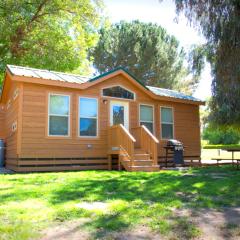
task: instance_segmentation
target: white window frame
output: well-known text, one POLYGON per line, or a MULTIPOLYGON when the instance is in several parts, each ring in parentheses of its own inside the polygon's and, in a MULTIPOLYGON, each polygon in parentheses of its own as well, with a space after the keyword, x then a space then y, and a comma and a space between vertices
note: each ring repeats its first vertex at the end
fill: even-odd
POLYGON ((167 124, 172 125, 173 131, 173 140, 175 137, 175 133, 174 128, 175 130, 174 121, 174 109, 173 107, 165 106, 160 106, 160 135, 162 140, 170 140, 167 138, 163 138, 162 133, 162 124, 167 124), (162 122, 161 117, 162 112, 162 108, 166 108, 171 109, 172 113, 172 117, 173 121, 172 123, 166 122, 162 122))
POLYGON ((78 99, 78 106, 77 104, 78 108, 78 137, 81 138, 98 138, 99 136, 99 131, 98 133, 99 127, 99 120, 98 122, 99 114, 99 105, 98 98, 94 97, 87 97, 79 96, 78 99), (95 99, 97 104, 97 117, 86 117, 80 116, 80 101, 81 97, 83 99, 95 99), (96 127, 96 136, 81 136, 80 133, 80 119, 81 117, 86 118, 95 119, 97 120, 96 127))
POLYGON ((101 97, 106 98, 117 99, 125 101, 127 100, 128 101, 134 101, 136 100, 136 96, 135 92, 132 91, 124 86, 120 84, 115 84, 117 85, 112 85, 104 87, 101 89, 101 97), (133 99, 123 98, 116 97, 106 96, 103 95, 103 90, 106 89, 111 88, 113 87, 120 87, 132 93, 133 95, 133 99))
POLYGON ((69 95, 58 93, 49 93, 48 96, 48 137, 70 137, 70 131, 71 127, 70 124, 71 108, 71 96, 69 95), (68 97, 69 101, 69 113, 68 115, 56 114, 50 114, 50 97, 53 96, 61 96, 68 97), (68 134, 66 135, 51 135, 50 132, 50 116, 69 117, 68 118, 68 134))
POLYGON ((154 110, 154 105, 150 104, 140 103, 139 106, 139 126, 141 126, 141 122, 144 122, 142 121, 141 120, 141 109, 140 111, 142 105, 143 106, 148 106, 152 107, 153 113, 153 121, 152 122, 150 121, 143 121, 146 122, 154 124, 153 125, 153 133, 152 133, 154 136, 155 132, 155 113, 154 115, 155 108, 154 110))

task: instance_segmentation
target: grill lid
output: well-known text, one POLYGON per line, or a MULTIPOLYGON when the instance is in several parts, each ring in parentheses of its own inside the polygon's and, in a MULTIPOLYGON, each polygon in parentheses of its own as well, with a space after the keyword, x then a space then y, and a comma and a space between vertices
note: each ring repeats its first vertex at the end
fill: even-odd
POLYGON ((183 146, 183 144, 179 141, 175 139, 169 139, 167 142, 167 146, 183 146))

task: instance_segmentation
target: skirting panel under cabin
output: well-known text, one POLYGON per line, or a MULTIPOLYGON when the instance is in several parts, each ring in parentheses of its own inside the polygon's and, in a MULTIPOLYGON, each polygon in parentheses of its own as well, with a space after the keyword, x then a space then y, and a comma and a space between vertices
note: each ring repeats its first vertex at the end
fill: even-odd
MULTIPOLYGON (((109 169, 109 165, 108 158, 104 157, 100 157, 98 158, 94 157, 92 158, 55 158, 57 159, 49 158, 21 158, 17 159, 17 161, 18 165, 11 165, 7 166, 8 168, 17 172, 40 172, 61 171, 65 171, 86 170, 107 170, 109 169)), ((116 164, 117 166, 117 161, 116 164)))

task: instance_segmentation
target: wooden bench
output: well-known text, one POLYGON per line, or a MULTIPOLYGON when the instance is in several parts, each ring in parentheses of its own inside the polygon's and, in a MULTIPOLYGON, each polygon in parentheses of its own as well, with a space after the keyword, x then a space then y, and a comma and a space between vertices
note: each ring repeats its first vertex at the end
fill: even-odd
POLYGON ((236 160, 237 169, 239 169, 240 163, 240 159, 233 159, 219 158, 213 158, 210 160, 216 160, 217 162, 217 166, 219 166, 219 162, 224 161, 231 161, 232 162, 232 166, 236 165, 235 164, 234 160, 235 162, 236 160))

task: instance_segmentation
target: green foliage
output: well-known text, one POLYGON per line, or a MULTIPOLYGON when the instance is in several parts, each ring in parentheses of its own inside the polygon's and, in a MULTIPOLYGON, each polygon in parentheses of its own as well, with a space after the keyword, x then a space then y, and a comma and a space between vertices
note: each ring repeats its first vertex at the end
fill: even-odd
POLYGON ((204 47, 206 51, 199 50, 194 53, 196 62, 194 66, 198 72, 203 66, 203 56, 206 56, 207 60, 211 63, 213 79, 212 85, 213 95, 211 106, 212 113, 211 114, 212 121, 220 125, 239 124, 240 122, 240 106, 239 102, 240 96, 240 27, 240 0, 230 0, 214 1, 204 0, 200 1, 190 0, 175 0, 176 7, 178 13, 183 12, 190 21, 192 23, 199 28, 207 40, 207 43, 204 47))
POLYGON ((209 141, 209 144, 238 144, 240 140, 240 131, 233 127, 219 128, 215 127, 208 127, 204 129, 203 134, 203 139, 209 141))
POLYGON ((187 75, 189 78, 189 71, 184 65, 184 60, 186 59, 186 55, 183 49, 179 46, 179 42, 175 37, 168 34, 166 30, 156 24, 148 23, 143 23, 138 21, 128 22, 121 21, 120 23, 113 24, 109 27, 105 27, 100 30, 100 38, 96 47, 91 51, 90 56, 94 58, 93 64, 100 74, 120 66, 125 68, 131 72, 135 76, 146 85, 150 85, 160 87, 181 90, 185 92, 191 92, 195 87, 198 81, 198 78, 190 78, 186 80, 187 75))
POLYGON ((86 58, 88 49, 96 43, 97 39, 97 29, 101 20, 99 14, 102 7, 101 0, 79 0, 75 1, 71 0, 15 0, 2 0, 0 4, 0 76, 2 76, 7 64, 15 64, 39 68, 45 68, 50 70, 67 71, 72 71, 77 69, 81 72, 88 71, 88 66, 86 58))

